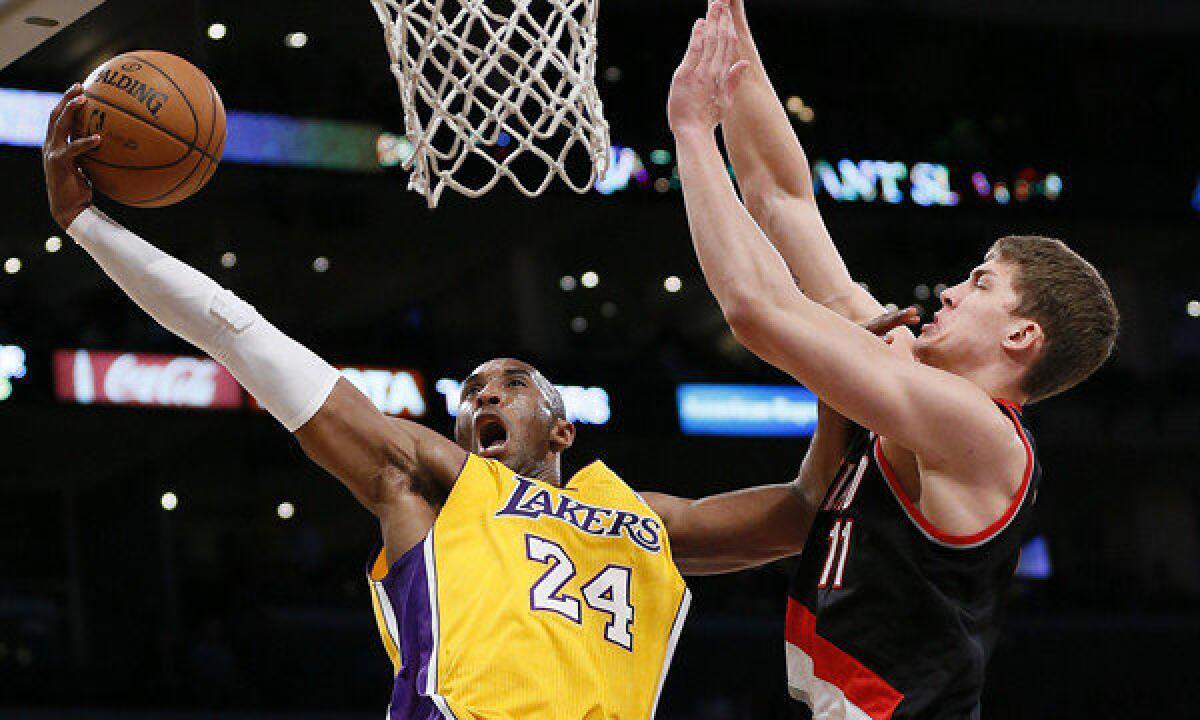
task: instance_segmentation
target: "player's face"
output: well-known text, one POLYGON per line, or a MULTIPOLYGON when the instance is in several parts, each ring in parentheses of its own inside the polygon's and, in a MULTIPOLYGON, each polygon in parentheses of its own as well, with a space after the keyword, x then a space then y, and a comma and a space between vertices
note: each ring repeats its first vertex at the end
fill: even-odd
POLYGON ((1011 313, 1019 299, 1013 287, 1013 267, 999 259, 991 258, 973 270, 966 280, 945 290, 941 296, 942 308, 935 313, 933 321, 922 326, 914 348, 917 359, 924 363, 954 372, 984 366, 1003 352, 1006 339, 1030 322, 1011 313))
POLYGON ((552 451, 561 450, 555 443, 556 420, 549 400, 542 389, 543 380, 537 370, 519 360, 499 359, 485 363, 472 372, 462 386, 455 430, 456 441, 461 447, 482 457, 498 460, 517 473, 534 474, 552 451))

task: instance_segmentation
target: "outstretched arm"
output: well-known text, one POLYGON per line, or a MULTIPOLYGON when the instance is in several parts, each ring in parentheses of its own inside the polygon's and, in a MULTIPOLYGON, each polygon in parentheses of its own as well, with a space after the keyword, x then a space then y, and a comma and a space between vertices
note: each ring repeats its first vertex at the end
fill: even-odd
POLYGON ((682 574, 703 575, 726 573, 759 566, 800 552, 845 447, 848 422, 821 402, 818 409, 818 426, 797 478, 789 483, 753 487, 694 500, 658 493, 643 493, 645 500, 663 520, 670 542, 674 561, 682 574))
POLYGON ((736 197, 714 137, 715 127, 729 101, 744 63, 735 63, 735 41, 727 4, 718 0, 694 30, 688 51, 673 81, 668 109, 676 140, 688 218, 695 246, 706 279, 735 335, 752 352, 801 381, 838 412, 917 453, 924 462, 971 477, 970 468, 1008 462, 1012 433, 1007 420, 979 388, 966 379, 915 362, 886 350, 870 333, 805 297, 795 286, 785 264, 736 197))
MULTIPOLYGON (((852 279, 823 221, 817 206, 809 160, 768 77, 748 24, 744 0, 730 0, 737 55, 748 64, 722 120, 723 138, 747 209, 783 257, 807 297, 858 323, 879 314, 883 309, 870 293, 852 279)), ((907 350, 913 334, 903 327, 896 332, 897 346, 907 350)))
POLYGON ((465 452, 448 440, 415 423, 387 418, 325 361, 277 329, 248 304, 201 273, 156 248, 113 221, 91 205, 91 185, 77 163, 78 156, 99 145, 99 137, 70 138, 82 105, 81 89, 75 85, 53 111, 43 154, 51 214, 133 301, 165 327, 222 363, 279 422, 296 435, 309 456, 341 481, 382 521, 390 546, 419 538, 427 528, 433 513, 465 461, 465 452), (414 510, 395 517, 394 508, 414 510))
MULTIPOLYGON (((819 401, 817 429, 805 455, 798 477, 790 483, 755 487, 693 500, 657 493, 644 493, 643 497, 661 517, 667 529, 675 562, 683 574, 701 575, 726 573, 758 566, 799 553, 803 547, 818 509, 847 449, 850 424, 840 415, 819 401)), ((908 308, 875 318, 865 325, 867 329, 890 344, 890 331, 917 321, 915 310, 908 308)))

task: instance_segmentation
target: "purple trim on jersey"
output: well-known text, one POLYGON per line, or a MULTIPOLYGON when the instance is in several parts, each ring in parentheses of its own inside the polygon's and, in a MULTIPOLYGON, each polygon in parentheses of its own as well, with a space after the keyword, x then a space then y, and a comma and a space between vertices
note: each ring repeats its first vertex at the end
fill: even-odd
POLYGON ((394 681, 389 711, 390 720, 442 720, 443 716, 431 698, 424 694, 428 681, 428 668, 434 643, 432 631, 429 580, 425 563, 425 545, 433 541, 431 533, 421 542, 412 547, 391 565, 387 574, 381 582, 394 610, 401 655, 401 668, 394 681))

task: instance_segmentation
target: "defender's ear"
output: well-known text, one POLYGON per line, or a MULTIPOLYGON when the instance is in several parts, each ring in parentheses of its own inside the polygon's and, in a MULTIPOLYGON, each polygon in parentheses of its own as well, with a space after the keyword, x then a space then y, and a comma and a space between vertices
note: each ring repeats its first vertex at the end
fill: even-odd
POLYGON ((1025 318, 1017 318, 1009 328, 1002 344, 1006 353, 1016 358, 1030 359, 1041 351, 1045 343, 1045 337, 1043 329, 1037 321, 1025 318))
POLYGON ((555 419, 550 432, 550 446, 551 450, 557 453, 561 453, 572 446, 575 438, 576 431, 573 423, 564 419, 555 419))

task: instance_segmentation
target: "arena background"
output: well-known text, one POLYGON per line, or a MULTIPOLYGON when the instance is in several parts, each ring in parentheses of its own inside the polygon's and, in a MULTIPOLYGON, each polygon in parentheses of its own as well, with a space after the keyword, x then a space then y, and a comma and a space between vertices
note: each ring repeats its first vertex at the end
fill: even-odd
MULTIPOLYGON (((558 187, 535 201, 504 189, 474 202, 448 194, 434 213, 405 188, 401 110, 377 21, 368 2, 109 1, 0 74, 0 347, 0 397, 0 718, 381 717, 389 694, 389 665, 375 635, 362 571, 377 526, 339 485, 307 462, 294 442, 266 415, 250 408, 106 407, 98 376, 90 395, 77 388, 109 352, 193 355, 127 300, 55 226, 47 211, 38 151, 20 138, 20 117, 44 98, 7 89, 60 92, 105 58, 126 50, 150 47, 185 55, 210 75, 229 109, 248 112, 241 127, 258 127, 200 195, 173 209, 137 211, 99 203, 132 228, 242 295, 290 334, 341 365, 412 370, 385 376, 392 401, 423 402, 430 426, 451 427, 437 384, 496 354, 531 358, 557 383, 605 390, 587 395, 601 424, 583 424, 568 469, 601 456, 636 488, 694 495, 792 478, 805 450, 804 438, 689 435, 681 430, 676 388, 682 383, 790 384, 733 342, 692 256, 665 120, 665 93, 699 0, 602 0, 600 83, 620 167, 600 192, 578 197, 558 187), (300 126, 289 117, 343 122, 300 126)), ((1193 2, 1070 1, 746 0, 766 63, 819 172, 824 215, 853 272, 885 301, 936 309, 934 286, 958 280, 1001 233, 1034 232, 1064 237, 1110 279, 1124 318, 1119 348, 1109 365, 1079 390, 1029 409, 1045 468, 1034 546, 989 672, 985 718, 1190 717, 1200 673, 1200 535, 1196 468, 1200 430, 1200 184, 1199 5, 1193 2), (908 179, 890 186, 880 179, 899 165, 908 179)), ((782 626, 788 562, 751 572, 691 582, 696 600, 660 704, 660 718, 718 720, 804 717, 784 688, 782 626)), ((136 354, 124 383, 153 383, 153 358, 136 354)))

